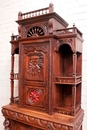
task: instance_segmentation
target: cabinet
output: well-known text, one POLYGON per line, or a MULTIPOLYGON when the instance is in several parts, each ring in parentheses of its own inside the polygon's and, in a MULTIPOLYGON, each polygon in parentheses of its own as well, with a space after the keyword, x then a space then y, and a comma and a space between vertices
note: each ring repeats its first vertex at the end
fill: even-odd
POLYGON ((82 76, 82 41, 83 43, 82 34, 75 26, 68 28, 68 23, 56 13, 54 12, 54 8, 52 2, 49 7, 38 10, 26 13, 18 12, 18 19, 16 22, 19 24, 18 29, 19 35, 12 35, 10 43, 11 43, 11 71, 10 75, 11 83, 11 93, 10 104, 2 107, 2 112, 5 119, 4 123, 5 129, 16 130, 74 130, 82 130, 82 124, 84 112, 81 107, 81 98, 82 76), (15 60, 15 55, 19 56, 18 68, 19 67, 17 74, 14 70, 15 60), (14 92, 15 88, 15 82, 18 82, 18 96, 15 96, 14 92))

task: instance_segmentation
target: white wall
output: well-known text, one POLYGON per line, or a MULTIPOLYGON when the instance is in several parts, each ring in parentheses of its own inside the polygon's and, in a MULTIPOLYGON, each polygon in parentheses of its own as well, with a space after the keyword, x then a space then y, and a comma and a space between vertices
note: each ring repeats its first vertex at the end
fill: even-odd
MULTIPOLYGON (((10 72, 11 60, 10 56, 11 48, 9 41, 10 41, 10 37, 12 33, 17 34, 17 23, 14 22, 17 20, 17 16, 19 11, 22 11, 23 13, 38 9, 45 7, 48 7, 50 2, 51 2, 54 4, 54 8, 55 12, 56 12, 68 22, 70 27, 75 23, 76 26, 82 31, 83 35, 84 42, 83 43, 83 56, 82 65, 83 63, 82 72, 83 79, 82 88, 82 107, 85 111, 83 126, 83 130, 87 130, 87 90, 86 84, 87 84, 87 44, 86 45, 87 39, 87 0, 48 0, 44 1, 38 0, 0 0, 0 108, 4 105, 5 105, 9 103, 10 93, 10 72)), ((0 115, 0 130, 3 130, 3 121, 4 119, 1 112, 0 115)))

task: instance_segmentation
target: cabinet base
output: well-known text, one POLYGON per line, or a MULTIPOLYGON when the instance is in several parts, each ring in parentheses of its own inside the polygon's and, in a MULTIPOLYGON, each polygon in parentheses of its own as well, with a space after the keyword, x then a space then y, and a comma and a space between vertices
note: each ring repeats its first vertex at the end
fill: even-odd
POLYGON ((2 107, 2 111, 3 115, 5 118, 4 124, 5 128, 5 130, 7 130, 7 127, 10 130, 32 130, 30 129, 35 130, 82 130, 82 124, 84 112, 82 109, 74 116, 72 116, 61 114, 55 113, 52 115, 51 115, 44 113, 34 111, 22 108, 19 108, 18 105, 12 104, 11 105, 7 105, 2 107))

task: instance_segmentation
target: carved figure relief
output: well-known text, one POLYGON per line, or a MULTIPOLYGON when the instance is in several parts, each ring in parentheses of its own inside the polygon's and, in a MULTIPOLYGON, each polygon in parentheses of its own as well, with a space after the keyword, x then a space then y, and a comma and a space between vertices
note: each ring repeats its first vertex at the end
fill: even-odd
POLYGON ((28 66, 27 70, 28 76, 31 80, 33 78, 36 79, 40 80, 38 79, 42 80, 43 78, 43 55, 39 53, 40 54, 36 53, 32 53, 34 54, 31 54, 29 64, 28 62, 28 66))
POLYGON ((23 61, 25 65, 24 69, 25 68, 24 74, 25 72, 25 77, 27 80, 40 81, 44 81, 46 80, 45 77, 46 72, 44 72, 48 70, 46 70, 48 63, 48 58, 47 54, 48 56, 47 49, 48 51, 48 46, 44 44, 41 46, 39 45, 41 44, 36 45, 35 43, 34 45, 30 46, 32 45, 25 45, 24 50, 24 58, 23 56, 24 61, 23 61), (46 62, 47 64, 44 63, 46 62))

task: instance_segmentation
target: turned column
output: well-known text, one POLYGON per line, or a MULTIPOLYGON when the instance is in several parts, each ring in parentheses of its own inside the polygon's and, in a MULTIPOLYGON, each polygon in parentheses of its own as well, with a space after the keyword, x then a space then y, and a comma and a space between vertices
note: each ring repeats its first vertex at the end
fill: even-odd
POLYGON ((11 59, 11 75, 10 73, 11 78, 10 76, 11 82, 11 94, 10 103, 13 103, 14 101, 14 54, 12 54, 11 59))

